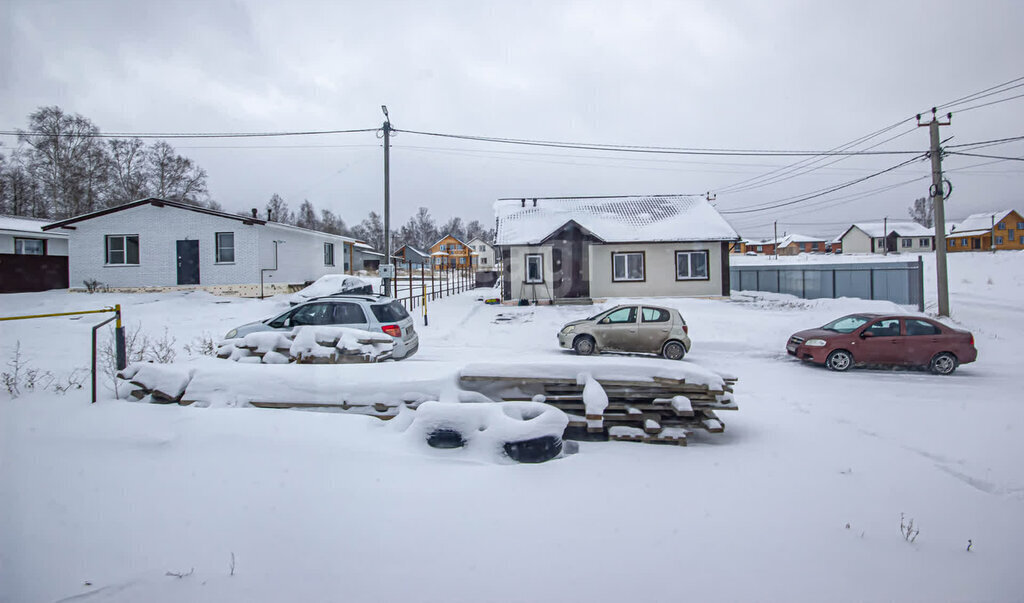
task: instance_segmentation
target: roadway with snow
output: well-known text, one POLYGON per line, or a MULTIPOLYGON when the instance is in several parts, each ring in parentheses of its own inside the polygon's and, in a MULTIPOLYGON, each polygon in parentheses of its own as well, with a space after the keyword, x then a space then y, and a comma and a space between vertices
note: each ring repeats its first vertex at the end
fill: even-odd
MULTIPOLYGON (((695 345, 685 362, 737 375, 738 412, 721 413, 726 433, 692 435, 687 449, 620 443, 581 443, 579 453, 539 465, 510 465, 423 449, 387 423, 363 416, 214 405, 208 408, 148 405, 116 400, 108 390, 99 404, 88 404, 88 391, 0 393, 0 601, 213 601, 236 600, 458 601, 669 600, 1009 600, 1024 592, 1019 560, 1024 553, 1024 448, 1019 351, 1024 330, 1024 253, 950 255, 953 324, 974 331, 980 359, 946 378, 915 371, 856 370, 841 374, 802 364, 784 354, 788 335, 850 312, 902 310, 891 303, 850 299, 809 301, 773 294, 735 293, 730 300, 658 299, 650 302, 680 308, 695 345), (900 534, 901 516, 921 530, 912 544, 900 534)), ((357 367, 351 389, 417 382, 470 362, 551 363, 573 357, 558 349, 555 334, 563 323, 626 300, 615 299, 596 307, 506 307, 485 305, 470 291, 429 305, 429 327, 417 316, 421 351, 410 360, 357 367)), ((46 293, 0 295, 0 315, 65 311, 121 302, 128 323, 159 339, 166 331, 177 340, 178 364, 189 363, 182 345, 285 309, 286 299, 242 300, 195 293, 130 295, 46 293)), ((0 359, 11 360, 16 342, 28 364, 59 376, 88 365, 89 331, 99 317, 0 323, 0 359)), ((927 293, 933 297, 931 258, 926 255, 927 293)), ((817 261, 817 256, 799 256, 779 261, 817 261)))

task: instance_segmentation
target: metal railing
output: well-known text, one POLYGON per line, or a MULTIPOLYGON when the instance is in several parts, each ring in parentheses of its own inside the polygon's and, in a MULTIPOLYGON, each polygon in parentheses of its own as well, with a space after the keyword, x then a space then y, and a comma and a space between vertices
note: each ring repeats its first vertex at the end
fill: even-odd
MULTIPOLYGON (((399 274, 392 280, 393 298, 401 302, 411 314, 414 309, 421 308, 424 316, 424 324, 428 323, 426 307, 429 302, 466 291, 475 287, 474 270, 469 267, 450 267, 431 270, 422 265, 415 269, 411 263, 406 266, 405 274, 399 274)), ((399 263, 398 268, 403 267, 399 263)))
POLYGON ((126 366, 126 356, 125 333, 122 323, 121 306, 117 305, 97 310, 92 310, 6 317, 0 317, 0 321, 20 320, 105 313, 113 312, 114 315, 92 327, 92 347, 91 354, 92 358, 91 371, 92 403, 97 402, 97 335, 98 329, 116 320, 115 333, 115 360, 117 370, 123 370, 126 366))
POLYGON ((788 294, 807 299, 850 297, 877 300, 886 300, 903 305, 916 305, 919 311, 924 311, 923 260, 919 255, 917 261, 905 262, 889 262, 822 264, 741 265, 730 267, 730 282, 732 291, 761 291, 788 294))

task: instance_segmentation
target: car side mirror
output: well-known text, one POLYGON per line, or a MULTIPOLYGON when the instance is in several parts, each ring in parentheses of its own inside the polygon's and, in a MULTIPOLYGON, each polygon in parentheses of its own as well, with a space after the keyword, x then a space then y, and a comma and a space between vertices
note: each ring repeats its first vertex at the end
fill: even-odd
POLYGON ((863 339, 864 338, 874 337, 875 335, 873 332, 869 331, 864 331, 860 333, 860 337, 863 339))

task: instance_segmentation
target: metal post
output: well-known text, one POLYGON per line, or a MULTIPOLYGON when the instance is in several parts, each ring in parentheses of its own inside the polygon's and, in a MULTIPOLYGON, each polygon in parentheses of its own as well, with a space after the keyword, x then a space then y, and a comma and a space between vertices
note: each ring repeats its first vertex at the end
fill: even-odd
POLYGON ((990 231, 990 245, 992 253, 995 253, 996 249, 995 236, 995 222, 994 220, 995 214, 992 214, 991 219, 992 224, 990 231))
POLYGON ((115 307, 115 317, 116 319, 115 334, 116 364, 117 370, 123 370, 127 367, 126 354, 125 330, 122 324, 121 317, 121 310, 118 303, 115 307))
POLYGON ((924 288, 923 265, 923 258, 919 254, 918 259, 918 268, 917 273, 918 277, 917 281, 918 289, 918 312, 924 312, 924 288))
POLYGON ((933 118, 928 124, 920 123, 920 115, 917 116, 919 126, 928 125, 930 136, 930 154, 932 169, 932 182, 930 194, 934 201, 935 251, 936 257, 938 316, 949 316, 948 281, 946 255, 944 203, 945 187, 942 172, 939 127, 951 123, 951 113, 947 113, 947 122, 940 122, 937 117, 936 109, 932 108, 933 118))
MULTIPOLYGON (((386 106, 382 105, 382 109, 386 118, 383 125, 384 167, 384 211, 383 216, 384 260, 386 264, 391 264, 390 227, 390 198, 389 175, 389 159, 390 135, 392 130, 386 106)), ((390 296, 390 279, 386 278, 382 280, 382 284, 385 296, 390 296)))
POLYGON ((887 215, 883 220, 883 255, 888 255, 888 240, 887 219, 887 215))
POLYGON ((777 220, 773 224, 774 232, 773 251, 776 261, 778 258, 778 247, 777 224, 777 220))

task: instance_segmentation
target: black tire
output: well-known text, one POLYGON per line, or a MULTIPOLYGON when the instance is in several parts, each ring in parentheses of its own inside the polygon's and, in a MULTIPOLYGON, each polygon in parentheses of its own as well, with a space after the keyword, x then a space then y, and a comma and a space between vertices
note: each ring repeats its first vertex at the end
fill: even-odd
POLYGON ((685 346, 680 341, 668 341, 663 347, 662 354, 666 359, 673 360, 682 360, 686 354, 685 346))
POLYGON ((929 364, 929 369, 933 374, 942 375, 948 375, 953 373, 956 369, 958 365, 958 359, 954 354, 947 352, 942 352, 933 357, 929 364))
POLYGON ((596 345, 594 340, 592 337, 585 335, 581 335, 576 338, 573 343, 573 348, 578 355, 584 356, 593 354, 596 350, 596 345))
POLYGON ((828 369, 839 372, 843 372, 852 367, 854 363, 853 358, 851 353, 845 350, 835 350, 828 355, 825 364, 828 369))
POLYGON ((426 436, 428 445, 434 448, 447 449, 460 448, 465 445, 465 440, 460 432, 454 429, 446 427, 439 427, 426 436))
POLYGON ((508 442, 504 444, 505 453, 512 459, 521 463, 542 463, 557 457, 562 451, 562 439, 555 436, 542 436, 534 439, 515 442, 508 442))

